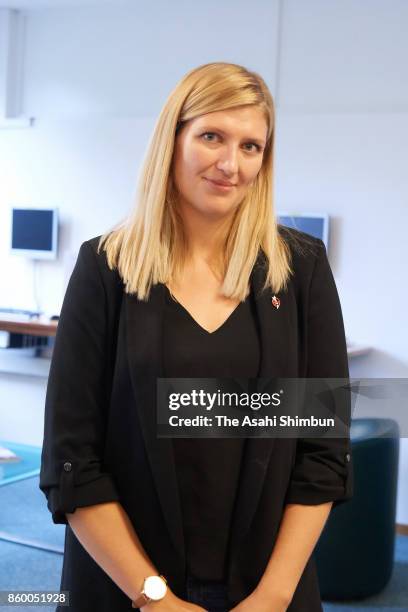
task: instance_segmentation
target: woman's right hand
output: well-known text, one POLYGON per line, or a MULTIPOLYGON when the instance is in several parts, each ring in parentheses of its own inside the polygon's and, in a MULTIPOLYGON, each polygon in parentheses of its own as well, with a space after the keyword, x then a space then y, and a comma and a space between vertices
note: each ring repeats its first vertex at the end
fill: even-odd
POLYGON ((162 600, 150 602, 140 608, 140 612, 207 612, 206 609, 200 606, 184 600, 178 597, 167 587, 167 592, 162 600))

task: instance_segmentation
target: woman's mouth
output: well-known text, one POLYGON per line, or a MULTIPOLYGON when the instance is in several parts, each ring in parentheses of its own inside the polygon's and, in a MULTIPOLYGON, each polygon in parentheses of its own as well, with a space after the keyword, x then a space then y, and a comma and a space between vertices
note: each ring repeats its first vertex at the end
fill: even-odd
POLYGON ((203 177, 208 183, 211 187, 219 191, 228 192, 230 191, 236 186, 232 184, 228 185, 217 183, 218 182, 212 180, 205 177, 203 177))

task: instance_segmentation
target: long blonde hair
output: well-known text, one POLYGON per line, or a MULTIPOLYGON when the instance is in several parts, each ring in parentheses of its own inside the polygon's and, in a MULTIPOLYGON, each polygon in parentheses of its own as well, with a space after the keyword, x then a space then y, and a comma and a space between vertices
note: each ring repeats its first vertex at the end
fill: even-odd
POLYGON ((260 248, 265 256, 265 287, 270 286, 275 293, 285 289, 292 270, 290 250, 277 225, 273 204, 273 165, 275 122, 274 102, 266 84, 260 75, 236 64, 217 62, 199 66, 186 74, 170 94, 158 118, 145 158, 137 188, 136 205, 127 218, 100 237, 98 252, 104 247, 109 268, 117 269, 124 283, 126 293, 136 294, 139 300, 147 300, 152 286, 157 283, 172 283, 182 269, 187 251, 187 244, 181 217, 177 211, 177 196, 173 181, 172 164, 176 133, 183 123, 204 114, 247 105, 255 105, 263 111, 268 125, 267 139, 260 171, 236 210, 225 242, 220 271, 223 281, 220 290, 224 296, 243 301, 247 295, 249 278, 260 248))

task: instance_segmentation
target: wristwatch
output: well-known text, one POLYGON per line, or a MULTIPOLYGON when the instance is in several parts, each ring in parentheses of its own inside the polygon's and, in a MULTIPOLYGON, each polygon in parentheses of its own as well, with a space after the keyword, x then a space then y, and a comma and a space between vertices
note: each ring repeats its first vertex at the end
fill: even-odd
POLYGON ((151 601, 158 601, 164 598, 167 591, 167 582, 166 578, 162 575, 154 575, 145 577, 142 590, 140 595, 136 601, 132 601, 132 608, 139 608, 145 605, 151 601))

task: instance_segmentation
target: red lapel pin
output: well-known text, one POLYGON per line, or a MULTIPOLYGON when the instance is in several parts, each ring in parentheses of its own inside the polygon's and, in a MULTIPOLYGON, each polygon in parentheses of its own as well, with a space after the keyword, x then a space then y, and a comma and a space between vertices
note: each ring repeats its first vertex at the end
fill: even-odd
POLYGON ((274 295, 272 298, 272 305, 277 309, 279 309, 280 305, 280 299, 278 298, 274 295))

